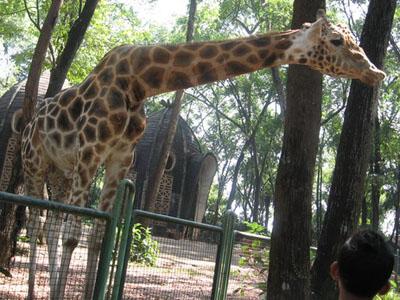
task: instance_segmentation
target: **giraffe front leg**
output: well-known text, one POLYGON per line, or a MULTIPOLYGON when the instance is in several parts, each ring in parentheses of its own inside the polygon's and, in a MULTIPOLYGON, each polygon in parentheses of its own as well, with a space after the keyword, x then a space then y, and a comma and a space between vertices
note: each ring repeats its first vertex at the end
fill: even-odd
POLYGON ((28 295, 27 299, 34 299, 35 276, 37 264, 36 265, 37 249, 37 240, 39 233, 39 222, 40 210, 38 209, 30 208, 28 221, 27 226, 29 229, 29 239, 30 251, 29 260, 30 262, 29 267, 28 290, 28 295))
MULTIPOLYGON (((118 185, 119 181, 125 178, 131 165, 133 156, 130 151, 125 151, 123 156, 120 153, 108 159, 105 164, 105 175, 104 184, 100 198, 100 210, 108 212, 112 211, 118 185)), ((105 223, 97 220, 93 228, 88 241, 88 260, 86 272, 85 299, 92 299, 93 295, 94 286, 96 278, 98 261, 101 246, 105 231, 105 223)))

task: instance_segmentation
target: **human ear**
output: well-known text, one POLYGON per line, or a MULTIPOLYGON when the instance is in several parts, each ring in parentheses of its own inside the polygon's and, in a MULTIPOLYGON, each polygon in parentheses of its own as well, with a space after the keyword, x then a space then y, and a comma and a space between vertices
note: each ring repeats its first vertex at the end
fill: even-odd
POLYGON ((340 280, 339 279, 339 268, 338 263, 339 262, 335 261, 330 265, 330 274, 332 279, 336 281, 340 280))

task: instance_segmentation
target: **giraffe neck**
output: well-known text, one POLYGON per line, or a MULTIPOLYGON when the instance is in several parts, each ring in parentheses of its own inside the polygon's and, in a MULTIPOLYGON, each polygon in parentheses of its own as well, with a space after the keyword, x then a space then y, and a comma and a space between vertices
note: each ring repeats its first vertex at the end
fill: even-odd
POLYGON ((132 85, 130 89, 135 99, 139 100, 163 93, 214 82, 261 69, 289 63, 297 62, 303 54, 302 47, 296 47, 296 40, 300 40, 300 30, 291 30, 283 32, 273 33, 237 39, 214 42, 202 42, 174 45, 161 45, 137 47, 131 46, 125 46, 117 47, 108 54, 99 67, 97 71, 99 79, 113 77, 118 87, 118 81, 128 77, 132 85), (115 75, 110 73, 112 69, 106 66, 115 66, 115 75))

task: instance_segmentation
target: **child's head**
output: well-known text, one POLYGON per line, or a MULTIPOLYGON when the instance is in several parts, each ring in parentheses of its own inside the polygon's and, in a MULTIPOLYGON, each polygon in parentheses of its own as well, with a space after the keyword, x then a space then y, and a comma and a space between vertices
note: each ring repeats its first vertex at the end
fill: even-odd
POLYGON ((332 276, 336 279, 340 281, 340 286, 354 296, 370 298, 379 293, 386 293, 389 289, 389 280, 394 264, 394 256, 390 247, 381 235, 371 230, 362 230, 353 234, 345 243, 341 248, 338 255, 338 260, 332 264, 331 269, 332 276))

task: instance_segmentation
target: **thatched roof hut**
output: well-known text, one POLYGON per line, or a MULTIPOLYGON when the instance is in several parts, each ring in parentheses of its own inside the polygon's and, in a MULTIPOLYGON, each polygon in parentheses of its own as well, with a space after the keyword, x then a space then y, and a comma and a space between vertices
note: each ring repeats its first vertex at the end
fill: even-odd
MULTIPOLYGON (((205 213, 207 200, 212 181, 217 169, 217 161, 215 155, 210 152, 203 152, 199 143, 193 132, 185 120, 179 116, 176 132, 170 154, 160 187, 159 193, 155 205, 149 210, 159 213, 191 220, 201 222, 205 213)), ((153 187, 150 181, 151 175, 156 168, 161 152, 162 145, 164 141, 171 118, 171 108, 167 108, 149 116, 147 122, 147 126, 143 137, 136 147, 135 162, 131 171, 133 176, 136 180, 136 200, 140 207, 144 208, 146 190, 153 187)))

